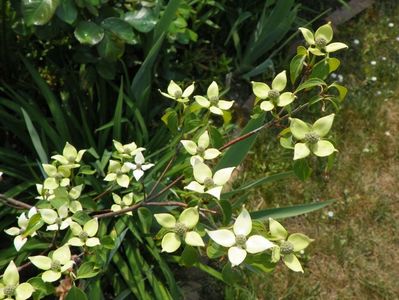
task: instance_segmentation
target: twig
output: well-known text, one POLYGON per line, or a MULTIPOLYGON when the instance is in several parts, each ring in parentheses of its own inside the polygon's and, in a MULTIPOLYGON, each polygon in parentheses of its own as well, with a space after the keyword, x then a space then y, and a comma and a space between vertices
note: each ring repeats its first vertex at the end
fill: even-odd
POLYGON ((170 160, 160 176, 159 177, 149 193, 148 192, 148 196, 149 198, 158 186, 168 170, 169 170, 176 157, 176 154, 174 154, 172 158, 170 160))
POLYGON ((33 207, 33 206, 30 205, 21 201, 17 200, 13 198, 8 197, 3 194, 0 194, 0 199, 6 202, 7 203, 12 204, 15 208, 15 206, 21 208, 25 209, 29 209, 33 207))
POLYGON ((95 201, 101 198, 105 195, 111 191, 114 185, 113 183, 111 186, 101 193, 99 194, 94 198, 93 197, 93 201, 95 201))

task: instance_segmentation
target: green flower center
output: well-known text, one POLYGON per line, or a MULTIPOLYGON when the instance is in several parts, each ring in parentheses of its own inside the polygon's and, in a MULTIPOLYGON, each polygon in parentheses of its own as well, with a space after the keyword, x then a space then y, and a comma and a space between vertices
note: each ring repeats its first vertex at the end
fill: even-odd
POLYGON ((209 101, 212 103, 210 104, 216 105, 218 103, 219 99, 219 97, 217 96, 213 96, 209 98, 209 101))
POLYGON ((177 222, 174 229, 175 233, 179 235, 179 236, 183 236, 188 230, 187 226, 182 223, 178 222, 177 222))
POLYGON ((270 90, 268 93, 268 98, 272 99, 273 100, 277 99, 280 95, 279 91, 275 90, 270 90))
POLYGON ((136 168, 140 170, 142 168, 142 164, 138 163, 136 163, 136 168))
POLYGON ((208 177, 208 178, 205 179, 204 182, 205 187, 209 188, 213 186, 214 186, 214 182, 213 179, 208 177))
POLYGON ((245 248, 246 242, 247 240, 245 235, 237 235, 235 239, 236 239, 236 245, 241 248, 245 248))
POLYGON ((80 231, 79 238, 80 239, 84 241, 86 241, 88 238, 89 237, 87 232, 83 231, 81 233, 80 231))
POLYGON ((327 44, 327 43, 326 39, 322 38, 317 38, 315 41, 316 47, 320 48, 324 48, 327 44))
POLYGON ((287 255, 292 253, 294 249, 294 248, 293 244, 287 241, 284 241, 280 246, 281 253, 284 255, 287 255))
POLYGON ((66 158, 68 159, 67 160, 71 163, 75 162, 75 157, 71 156, 70 156, 66 158))
POLYGON ((311 144, 315 144, 320 140, 320 136, 317 134, 313 132, 311 132, 306 134, 305 135, 305 139, 304 137, 305 142, 311 144))
POLYGON ((120 203, 121 208, 122 207, 125 207, 126 205, 126 203, 122 200, 120 203))
POLYGON ((202 155, 204 153, 205 149, 204 147, 198 146, 196 150, 197 150, 198 154, 202 155))
POLYGON ((50 269, 55 272, 58 272, 60 270, 61 264, 58 260, 53 260, 51 264, 51 265, 50 269))
POLYGON ((3 291, 4 295, 6 296, 8 297, 6 298, 11 297, 15 294, 16 286, 8 285, 10 286, 6 286, 3 291))
POLYGON ((173 96, 175 96, 173 97, 177 99, 181 98, 182 94, 182 92, 178 90, 175 91, 173 96))

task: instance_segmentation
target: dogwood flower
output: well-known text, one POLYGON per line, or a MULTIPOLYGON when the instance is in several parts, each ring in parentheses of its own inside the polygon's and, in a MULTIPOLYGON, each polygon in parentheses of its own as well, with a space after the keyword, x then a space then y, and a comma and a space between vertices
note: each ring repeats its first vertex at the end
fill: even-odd
POLYGON ((35 197, 35 199, 42 200, 46 200, 50 201, 50 200, 54 199, 55 195, 54 194, 54 190, 50 189, 45 189, 43 185, 44 184, 36 184, 36 189, 39 195, 40 196, 35 197))
POLYGON ((159 90, 160 93, 164 96, 182 103, 185 103, 189 101, 188 97, 193 93, 194 89, 194 82, 183 91, 182 90, 172 79, 167 88, 167 93, 165 93, 159 90))
POLYGON ((286 229, 278 222, 270 218, 269 221, 270 232, 272 236, 272 240, 276 241, 279 243, 278 247, 273 248, 272 257, 272 262, 278 262, 282 255, 282 259, 285 265, 290 269, 296 272, 304 272, 300 263, 295 253, 299 253, 305 249, 313 240, 303 234, 299 233, 295 233, 288 236, 286 229))
POLYGON ((14 299, 19 300, 24 300, 30 298, 34 290, 33 286, 29 283, 25 282, 20 284, 19 281, 20 281, 18 269, 12 260, 8 265, 2 277, 2 282, 0 282, 0 299, 5 299, 10 300, 14 299))
POLYGON ((63 230, 69 227, 73 221, 71 217, 68 217, 68 205, 63 205, 57 209, 57 213, 55 210, 51 209, 39 209, 39 213, 40 213, 42 218, 45 223, 49 224, 46 229, 48 231, 52 231, 63 230))
POLYGON ((129 186, 130 180, 129 176, 125 173, 127 173, 130 171, 130 167, 125 162, 123 165, 119 162, 114 160, 110 160, 109 162, 108 173, 104 179, 104 181, 116 181, 118 185, 125 188, 129 186))
POLYGON ((272 89, 267 84, 260 82, 252 82, 253 93, 261 100, 270 99, 266 101, 261 101, 260 108, 265 111, 269 111, 273 110, 276 106, 283 107, 290 104, 295 100, 296 96, 291 92, 287 92, 281 93, 286 87, 287 83, 286 71, 282 71, 276 76, 272 82, 272 89))
POLYGON ((129 162, 125 163, 127 167, 129 167, 132 171, 133 169, 133 175, 136 180, 139 181, 142 176, 144 175, 144 171, 145 171, 149 169, 155 165, 150 163, 146 164, 143 163, 145 163, 145 159, 142 153, 140 152, 138 152, 135 157, 134 161, 135 163, 134 164, 129 162))
POLYGON ((157 222, 163 227, 169 230, 171 232, 166 233, 163 238, 161 243, 162 247, 162 252, 172 253, 176 251, 180 247, 182 239, 187 244, 193 246, 198 246, 202 247, 205 246, 203 241, 200 235, 196 232, 192 230, 197 224, 199 220, 199 215, 197 207, 190 207, 192 208, 185 209, 180 215, 177 221, 173 215, 166 213, 155 214, 154 216, 157 222))
POLYGON ((220 195, 224 185, 230 178, 233 171, 235 167, 232 167, 221 169, 215 172, 215 173, 212 177, 212 172, 210 168, 202 162, 197 162, 193 167, 193 171, 194 177, 196 181, 193 181, 183 188, 190 190, 200 193, 206 193, 211 195, 215 197, 220 201, 220 195))
MULTIPOLYGON (((14 241, 14 245, 16 250, 19 251, 27 241, 28 236, 24 236, 24 232, 25 232, 29 223, 30 218, 32 217, 38 213, 35 207, 32 207, 28 212, 27 217, 25 212, 21 214, 18 218, 18 222, 17 222, 19 227, 12 227, 4 231, 9 235, 14 236, 15 236, 14 241)), ((33 236, 37 233, 33 232, 35 233, 30 234, 30 236, 33 236)))
POLYGON ((57 161, 63 165, 65 165, 69 167, 70 168, 76 168, 80 166, 80 162, 84 153, 87 151, 85 150, 81 150, 78 152, 75 147, 70 144, 67 142, 63 150, 63 154, 62 155, 56 154, 58 155, 53 155, 51 158, 57 161))
POLYGON ((55 250, 50 257, 45 256, 41 255, 28 257, 32 264, 42 270, 46 271, 42 273, 41 277, 44 282, 53 282, 58 280, 64 272, 68 271, 69 269, 73 267, 74 262, 71 258, 71 253, 68 245, 63 245, 63 246, 55 250))
POLYGON ((71 230, 74 236, 70 240, 69 238, 68 244, 72 246, 80 247, 85 245, 88 247, 94 247, 98 245, 100 245, 100 240, 96 237, 94 237, 96 234, 98 230, 98 222, 97 218, 93 218, 84 224, 83 228, 78 224, 74 222, 70 225, 71 230))
POLYGON ((43 188, 50 190, 54 190, 58 188, 59 186, 64 187, 65 187, 69 186, 70 182, 71 168, 69 165, 62 165, 57 167, 53 165, 49 164, 42 164, 43 168, 45 172, 48 176, 45 180, 43 184, 43 188))
POLYGON ((139 147, 137 147, 136 143, 133 142, 128 144, 123 145, 119 142, 115 140, 113 140, 113 142, 114 146, 117 151, 119 156, 123 158, 133 158, 137 153, 145 150, 145 148, 139 147))
POLYGON ((81 194, 83 187, 83 185, 79 185, 72 188, 68 191, 69 203, 68 207, 69 209, 72 213, 76 213, 78 211, 82 211, 83 209, 82 205, 81 204, 78 200, 81 194))
POLYGON ((224 247, 229 248, 228 253, 228 258, 233 267, 239 265, 245 260, 247 253, 254 254, 262 252, 275 246, 276 245, 261 235, 249 235, 252 230, 252 221, 250 215, 244 207, 233 225, 233 230, 225 229, 220 229, 212 231, 207 231, 207 233, 214 242, 224 247))
POLYGON ((189 140, 182 140, 180 141, 187 152, 192 156, 190 160, 190 161, 192 165, 196 164, 196 162, 203 162, 205 158, 205 160, 210 160, 215 158, 219 156, 221 153, 220 151, 214 148, 211 148, 207 149, 209 145, 209 136, 208 131, 205 131, 198 139, 198 144, 193 141, 189 140))
POLYGON ((205 108, 209 108, 209 109, 213 114, 222 115, 224 110, 228 110, 229 109, 233 106, 234 102, 234 101, 219 100, 219 89, 217 83, 213 81, 210 85, 207 90, 207 98, 202 96, 194 96, 195 101, 201 106, 205 108))
MULTIPOLYGON (((132 205, 133 201, 133 193, 130 193, 123 196, 123 198, 122 198, 118 195, 114 193, 112 193, 113 199, 115 203, 111 207, 111 211, 118 211, 128 207, 132 205)), ((128 212, 125 214, 129 215, 132 215, 132 212, 128 212)))
POLYGON ((306 41, 310 46, 308 50, 313 54, 319 56, 323 56, 327 53, 335 52, 342 49, 349 48, 346 44, 339 42, 335 42, 330 44, 333 38, 333 31, 330 23, 320 26, 316 31, 314 35, 309 29, 301 27, 299 29, 306 41))
POLYGON ((330 142, 321 138, 327 135, 331 128, 334 118, 334 114, 330 114, 317 120, 313 125, 306 123, 300 119, 294 118, 290 118, 290 129, 292 134, 297 140, 302 141, 295 144, 294 151, 294 160, 301 159, 307 157, 311 152, 317 156, 322 157, 328 156, 337 151, 331 142, 330 142))

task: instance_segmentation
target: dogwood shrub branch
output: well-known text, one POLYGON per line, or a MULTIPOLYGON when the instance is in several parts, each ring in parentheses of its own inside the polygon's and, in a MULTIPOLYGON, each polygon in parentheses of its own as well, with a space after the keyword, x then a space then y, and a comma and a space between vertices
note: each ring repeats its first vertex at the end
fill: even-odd
POLYGON ((328 104, 337 109, 346 95, 346 88, 335 82, 328 84, 326 79, 339 65, 339 60, 330 55, 347 47, 344 43, 332 42, 333 36, 331 25, 326 23, 314 32, 304 28, 300 28, 307 45, 298 47, 296 56, 290 62, 289 79, 286 70, 281 71, 269 82, 251 82, 255 100, 252 117, 256 118, 263 114, 270 114, 272 119, 256 129, 230 140, 219 147, 215 147, 215 133, 223 139, 228 135, 235 101, 223 98, 218 84, 212 81, 204 95, 195 94, 195 82, 183 88, 171 80, 166 92, 160 91, 172 104, 161 118, 172 134, 170 145, 166 149, 175 151, 170 159, 162 159, 163 168, 155 180, 149 173, 153 167, 160 167, 153 157, 162 158, 160 154, 147 155, 147 149, 133 142, 124 145, 119 141, 113 140, 113 151, 107 162, 107 170, 91 168, 97 163, 85 164, 85 150, 78 150, 67 142, 62 153, 53 155, 51 163, 41 165, 47 177, 37 187, 37 201, 34 206, 0 194, 0 200, 23 211, 17 218, 17 224, 4 231, 13 239, 13 245, 17 253, 9 263, 0 282, 0 299, 27 299, 33 295, 37 299, 47 296, 48 292, 40 289, 39 285, 19 282, 19 271, 35 266, 29 274, 35 274, 34 280, 59 285, 64 278, 72 282, 96 276, 108 266, 96 261, 97 252, 109 252, 117 242, 113 227, 118 217, 136 218, 143 223, 143 208, 155 222, 145 231, 154 236, 155 246, 165 253, 183 253, 177 258, 185 261, 184 251, 196 251, 198 255, 205 255, 244 272, 263 271, 281 262, 294 272, 304 272, 300 261, 303 252, 313 240, 301 233, 288 234, 287 230, 277 220, 269 219, 267 223, 254 220, 245 206, 233 207, 232 202, 221 198, 238 166, 231 166, 214 171, 217 160, 226 155, 228 148, 272 126, 285 128, 279 134, 281 146, 293 153, 293 161, 305 160, 312 155, 323 158, 338 152, 329 136, 335 114, 324 115, 328 104), (51 236, 52 240, 45 250, 36 255, 30 250, 27 262, 17 267, 13 261, 20 261, 18 252, 32 240, 49 241, 51 236), (296 115, 307 107, 313 107, 322 116, 315 120, 300 120, 296 115), (94 194, 92 182, 96 181, 101 190, 94 194), (90 264, 89 275, 78 276, 82 267, 86 272, 90 264))

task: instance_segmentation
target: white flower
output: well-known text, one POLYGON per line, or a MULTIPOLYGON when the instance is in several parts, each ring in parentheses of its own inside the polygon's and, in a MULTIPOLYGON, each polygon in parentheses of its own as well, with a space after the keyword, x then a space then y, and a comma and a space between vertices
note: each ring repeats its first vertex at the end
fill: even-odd
MULTIPOLYGON (((132 191, 131 193, 124 195, 122 199, 118 194, 112 193, 113 199, 115 203, 111 207, 111 211, 115 211, 113 212, 119 211, 123 209, 131 206, 133 202, 133 195, 132 191)), ((127 215, 132 215, 132 214, 131 210, 130 212, 126 212, 127 215)))
POLYGON ((12 300, 13 299, 20 300, 24 300, 30 298, 34 290, 33 286, 29 283, 25 282, 20 284, 20 278, 19 273, 14 261, 11 261, 4 272, 2 276, 2 281, 0 281, 0 299, 12 300))
POLYGON ((375 65, 378 63, 374 60, 369 63, 374 66, 375 65))
POLYGON ((85 245, 88 247, 93 247, 99 245, 100 245, 100 240, 96 237, 94 237, 96 234, 98 230, 98 220, 97 218, 93 218, 84 224, 83 228, 78 224, 74 222, 70 225, 71 230, 74 236, 70 240, 69 238, 68 244, 73 246, 80 247, 85 245))
POLYGON ((191 159, 190 160, 191 164, 194 165, 198 162, 203 162, 205 158, 205 160, 209 160, 213 159, 217 157, 221 154, 219 150, 212 148, 207 149, 209 145, 209 138, 208 131, 205 131, 198 139, 198 143, 197 145, 194 141, 188 140, 181 140, 181 142, 188 153, 192 155, 191 159))
POLYGON ((383 56, 380 58, 384 61, 386 61, 388 59, 384 56, 383 56))
POLYGON ((194 177, 196 181, 193 181, 183 188, 190 190, 200 193, 206 193, 220 199, 220 195, 224 184, 229 180, 234 169, 234 167, 226 168, 216 171, 212 177, 212 172, 210 168, 202 162, 197 162, 193 167, 193 171, 194 177))
MULTIPOLYGON (((18 218, 18 226, 20 227, 12 227, 4 231, 9 235, 14 236, 15 236, 14 241, 14 245, 17 251, 19 251, 27 241, 27 236, 24 235, 25 232, 29 223, 30 218, 37 214, 37 211, 35 207, 32 207, 26 216, 25 212, 21 214, 18 218)), ((37 233, 34 232, 28 235, 33 236, 37 233)))
POLYGON ((382 92, 381 91, 377 91, 376 94, 378 96, 382 95, 382 92))
POLYGON ((130 180, 129 176, 127 174, 130 170, 129 166, 125 162, 122 166, 120 162, 114 160, 110 160, 109 162, 108 173, 104 179, 104 181, 116 181, 118 185, 125 188, 129 186, 130 180))
POLYGON ((388 27, 393 28, 394 27, 394 23, 393 22, 389 22, 391 23, 388 23, 388 27))
POLYGON ((222 115, 224 110, 229 110, 233 105, 234 101, 228 101, 219 99, 219 89, 217 83, 213 81, 210 85, 207 90, 207 98, 206 98, 202 96, 194 96, 195 101, 201 106, 209 109, 213 114, 222 115))
POLYGON ((140 152, 146 149, 145 148, 139 147, 137 147, 136 143, 133 142, 128 144, 123 145, 119 142, 115 140, 113 140, 113 143, 115 148, 120 156, 124 158, 131 158, 139 152, 140 152))
POLYGON ((134 164, 129 162, 125 163, 127 167, 129 167, 132 171, 133 169, 133 175, 138 182, 143 175, 144 175, 144 171, 145 171, 149 169, 155 165, 150 163, 148 164, 143 164, 145 163, 145 159, 141 151, 136 154, 134 161, 136 162, 134 164))
POLYGON ((3 173, 4 172, 0 171, 0 181, 2 179, 3 173))
POLYGON ((339 74, 338 77, 338 82, 343 82, 344 78, 343 75, 339 74))
POLYGON ((391 136, 391 133, 389 131, 385 131, 384 134, 387 136, 391 136))
POLYGON ((375 82, 376 80, 377 82, 377 77, 376 76, 372 76, 370 79, 375 82))
POLYGON ((39 213, 40 213, 42 218, 45 223, 50 224, 48 225, 46 230, 48 231, 52 231, 63 230, 69 227, 73 221, 72 221, 71 217, 68 217, 68 205, 63 205, 57 209, 57 212, 52 209, 39 209, 39 213))
POLYGON ((354 39, 353 42, 354 45, 359 45, 360 43, 361 42, 357 39, 354 39))
POLYGON ((337 74, 335 73, 331 73, 331 75, 330 75, 333 79, 337 78, 337 74))
POLYGON ((396 39, 396 41, 399 41, 399 36, 397 36, 396 39))
POLYGON ((229 260, 233 266, 240 265, 245 260, 247 253, 254 254, 262 252, 275 246, 274 244, 261 235, 253 235, 248 237, 252 229, 252 220, 247 210, 244 208, 234 223, 233 230, 222 229, 211 231, 207 231, 207 233, 213 241, 222 246, 229 248, 228 255, 229 260))
POLYGON ((334 216, 334 212, 332 211, 328 211, 328 213, 327 214, 329 218, 333 218, 334 216))
POLYGON ((193 93, 194 89, 194 82, 183 91, 172 79, 167 88, 167 93, 165 93, 159 90, 160 93, 164 96, 182 103, 185 103, 189 101, 188 97, 193 93))

